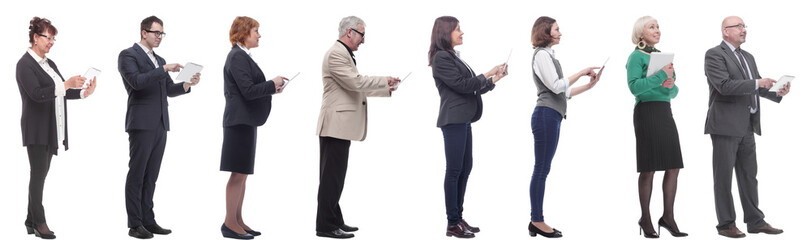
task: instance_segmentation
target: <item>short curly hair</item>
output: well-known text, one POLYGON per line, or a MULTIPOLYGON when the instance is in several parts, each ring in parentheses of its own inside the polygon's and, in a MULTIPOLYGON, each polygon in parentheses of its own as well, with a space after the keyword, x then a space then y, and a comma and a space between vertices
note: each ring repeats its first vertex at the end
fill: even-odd
POLYGON ((255 19, 245 16, 240 16, 235 18, 233 22, 229 32, 229 38, 233 48, 235 46, 238 44, 245 45, 245 39, 251 35, 251 29, 256 28, 254 27, 259 27, 259 23, 255 19))

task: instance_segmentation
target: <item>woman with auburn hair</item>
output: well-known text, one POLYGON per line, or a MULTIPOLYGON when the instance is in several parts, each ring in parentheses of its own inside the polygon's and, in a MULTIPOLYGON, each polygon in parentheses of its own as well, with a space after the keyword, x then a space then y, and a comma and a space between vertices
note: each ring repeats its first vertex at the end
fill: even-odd
POLYGON ((476 75, 470 67, 459 58, 459 54, 453 47, 463 44, 462 32, 458 20, 450 16, 444 16, 436 19, 433 27, 429 55, 429 64, 432 68, 434 80, 440 96, 440 108, 437 124, 442 130, 444 138, 446 165, 444 185, 446 213, 448 222, 446 235, 462 238, 470 238, 475 237, 474 233, 479 232, 479 228, 470 226, 462 217, 463 204, 467 181, 472 168, 472 136, 471 123, 478 121, 482 114, 482 100, 481 95, 487 93, 495 87, 495 83, 507 75, 507 68, 506 63, 497 65, 487 73, 476 75))
POLYGON ((528 227, 529 233, 533 237, 539 234, 545 237, 552 238, 562 237, 562 232, 547 225, 544 220, 543 209, 543 203, 547 176, 551 167, 551 162, 554 157, 558 144, 562 119, 566 117, 567 101, 573 97, 593 88, 599 80, 600 76, 592 71, 600 67, 588 67, 567 78, 563 76, 562 68, 551 47, 560 43, 562 34, 555 19, 543 15, 535 21, 531 33, 531 41, 534 49, 533 62, 533 79, 537 89, 537 97, 536 106, 531 118, 531 127, 534 138, 535 163, 530 185, 531 221, 528 227), (577 87, 572 87, 580 77, 590 76, 590 83, 577 87))
POLYGON ((261 70, 251 56, 250 49, 258 47, 261 36, 258 31, 259 23, 250 17, 237 17, 232 24, 229 36, 232 48, 227 57, 224 68, 224 96, 226 101, 223 119, 223 141, 220 170, 231 172, 226 188, 226 218, 220 230, 224 238, 251 239, 262 234, 252 229, 245 224, 242 217, 242 208, 246 187, 247 176, 253 174, 254 168, 257 134, 257 127, 262 125, 267 121, 271 108, 272 94, 281 93, 284 82, 287 78, 279 76, 267 81, 261 70))
POLYGON ((659 234, 653 228, 649 206, 652 192, 653 179, 655 171, 665 171, 663 186, 664 213, 658 222, 659 227, 665 227, 674 237, 685 237, 686 233, 680 232, 675 222, 673 210, 679 171, 683 166, 682 157, 678 133, 671 109, 670 100, 676 97, 678 93, 678 88, 675 84, 675 74, 672 63, 657 71, 652 76, 647 76, 649 62, 652 53, 660 51, 653 46, 659 42, 661 34, 657 20, 649 16, 643 16, 636 21, 632 34, 632 41, 636 46, 629 57, 626 65, 628 86, 631 92, 636 98, 633 118, 636 140, 637 170, 639 174, 638 185, 639 197, 642 215, 639 221, 640 235, 644 229, 644 237, 649 238, 658 238, 659 234))
POLYGON ((90 79, 88 86, 83 86, 87 79, 78 75, 65 80, 53 60, 45 56, 55 44, 55 38, 58 32, 48 19, 35 17, 29 23, 29 41, 31 45, 18 62, 16 68, 16 79, 22 100, 22 109, 21 124, 23 144, 27 149, 31 170, 30 177, 28 199, 28 212, 25 224, 28 233, 44 239, 54 239, 55 235, 49 228, 46 222, 44 208, 42 204, 44 183, 46 177, 49 170, 52 157, 58 154, 60 144, 65 146, 64 151, 68 150, 67 103, 66 99, 83 99, 93 94, 96 87, 96 79, 90 79))

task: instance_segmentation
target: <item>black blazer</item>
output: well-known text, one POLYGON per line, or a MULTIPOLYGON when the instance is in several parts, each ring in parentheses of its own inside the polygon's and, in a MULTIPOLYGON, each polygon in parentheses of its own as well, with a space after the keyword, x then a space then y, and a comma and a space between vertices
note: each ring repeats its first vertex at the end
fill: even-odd
POLYGON ((759 96, 779 103, 783 99, 774 92, 770 92, 765 88, 755 88, 755 81, 761 78, 753 55, 743 50, 741 52, 749 67, 752 75, 748 80, 733 50, 723 41, 721 44, 708 50, 705 55, 705 72, 709 87, 709 97, 707 117, 705 121, 705 134, 714 134, 739 137, 749 134, 750 123, 754 133, 761 135, 760 113, 763 109, 759 98, 757 99, 758 109, 755 114, 751 114, 749 108, 751 96, 757 91, 759 96))
MULTIPOLYGON (((46 145, 52 154, 57 154, 58 145, 55 109, 55 85, 51 76, 44 71, 30 54, 25 53, 18 62, 16 68, 16 78, 22 101, 22 109, 21 126, 23 142, 23 146, 36 145, 46 145)), ((80 95, 81 89, 67 89, 65 99, 79 99, 80 95)), ((67 101, 65 100, 64 108, 65 116, 65 138, 63 143, 66 151, 68 147, 67 101)), ((61 74, 53 61, 48 59, 48 64, 59 76, 64 81, 61 74)))
POLYGON ((482 100, 481 95, 493 89, 496 86, 490 80, 485 78, 483 74, 477 75, 468 68, 463 61, 451 53, 446 51, 439 51, 434 56, 432 60, 432 67, 435 83, 440 95, 440 108, 437 123, 437 127, 446 126, 444 125, 479 121, 482 114, 482 100))
POLYGON ((164 129, 168 131, 170 127, 168 111, 168 102, 167 97, 173 97, 188 93, 183 89, 183 83, 174 83, 167 72, 163 70, 162 66, 166 64, 165 60, 156 54, 154 54, 159 66, 156 68, 141 47, 136 43, 131 47, 120 52, 118 60, 118 69, 122 77, 123 82, 128 95, 127 111, 125 121, 125 131, 138 130, 154 130, 159 129, 159 124, 163 124, 164 129))
POLYGON ((271 104, 272 96, 276 91, 276 87, 274 81, 266 81, 265 77, 262 71, 253 59, 243 50, 239 46, 234 46, 228 54, 223 70, 224 78, 224 96, 226 101, 223 119, 223 127, 238 125, 242 124, 252 126, 260 126, 265 123, 271 110, 271 104))

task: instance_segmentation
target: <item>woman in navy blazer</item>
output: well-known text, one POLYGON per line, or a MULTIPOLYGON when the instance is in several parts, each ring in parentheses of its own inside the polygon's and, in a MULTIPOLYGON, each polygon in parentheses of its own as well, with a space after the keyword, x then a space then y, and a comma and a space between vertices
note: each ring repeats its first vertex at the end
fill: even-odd
POLYGON ((460 28, 459 22, 455 17, 444 16, 436 19, 433 27, 429 55, 429 64, 432 68, 434 80, 440 96, 440 107, 437 124, 442 130, 444 138, 446 165, 446 170, 444 183, 446 211, 448 222, 446 236, 453 236, 461 238, 470 238, 475 237, 474 233, 479 232, 479 228, 470 226, 462 217, 462 207, 467 182, 472 166, 472 140, 471 123, 479 120, 482 114, 482 102, 481 95, 493 89, 496 82, 508 74, 506 63, 498 65, 485 74, 476 75, 465 62, 460 59, 454 47, 463 43, 462 38, 463 33, 460 28))
POLYGON ((262 71, 250 55, 249 50, 258 46, 258 41, 261 36, 258 31, 259 23, 250 17, 238 17, 233 21, 230 31, 230 40, 232 48, 227 57, 224 68, 224 94, 226 102, 223 118, 223 143, 220 170, 232 172, 226 187, 226 214, 225 221, 221 228, 223 237, 241 239, 250 239, 262 233, 253 230, 245 224, 242 218, 242 205, 245 193, 247 176, 253 173, 257 134, 257 127, 265 123, 269 115, 271 108, 272 95, 281 92, 283 83, 286 78, 279 76, 267 82, 262 71))
POLYGON ((55 43, 55 37, 58 32, 48 19, 35 17, 30 21, 29 41, 31 46, 18 62, 16 68, 16 78, 22 101, 22 108, 21 125, 23 144, 27 149, 31 168, 28 199, 28 213, 25 225, 28 233, 44 239, 52 239, 56 237, 46 223, 42 201, 44 182, 48 172, 53 155, 57 155, 60 142, 68 149, 67 114, 66 99, 82 99, 91 95, 96 87, 95 80, 90 81, 88 86, 82 90, 86 78, 79 76, 74 76, 65 81, 54 62, 45 56, 55 43))

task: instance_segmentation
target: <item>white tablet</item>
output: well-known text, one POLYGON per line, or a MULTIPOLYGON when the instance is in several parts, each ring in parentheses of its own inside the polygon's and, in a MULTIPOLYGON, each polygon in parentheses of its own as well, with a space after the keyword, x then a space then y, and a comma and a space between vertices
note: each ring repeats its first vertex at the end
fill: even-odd
POLYGON ((792 81, 795 77, 793 76, 788 75, 784 75, 774 84, 772 88, 769 89, 770 92, 777 92, 787 84, 792 81))
POLYGON ((87 88, 89 85, 91 80, 92 80, 97 77, 101 74, 101 71, 99 69, 92 67, 90 67, 82 77, 85 77, 86 79, 84 85, 83 84, 82 88, 87 88))
POLYGON ((196 74, 201 72, 203 68, 203 66, 194 63, 188 62, 183 68, 181 72, 177 76, 176 80, 185 82, 190 83, 191 83, 191 78, 196 74))
POLYGON ((294 79, 301 73, 299 72, 297 73, 292 77, 285 81, 284 81, 283 85, 277 88, 278 89, 286 87, 286 85, 294 79))

